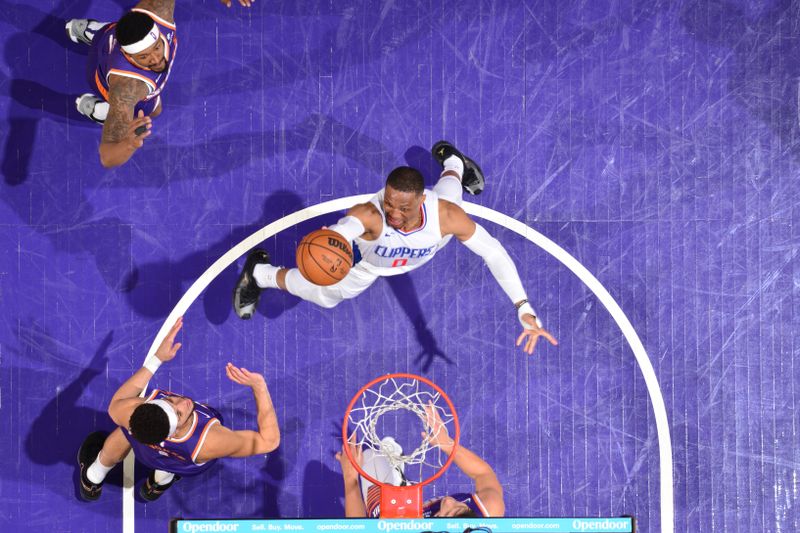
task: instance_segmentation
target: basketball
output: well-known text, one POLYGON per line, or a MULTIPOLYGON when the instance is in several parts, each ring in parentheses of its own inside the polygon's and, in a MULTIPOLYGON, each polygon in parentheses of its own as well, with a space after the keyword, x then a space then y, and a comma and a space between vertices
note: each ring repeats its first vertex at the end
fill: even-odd
POLYGON ((310 233, 303 238, 297 248, 296 257, 297 265, 303 277, 312 283, 322 286, 332 285, 342 280, 348 273, 353 263, 353 254, 352 247, 340 233, 327 229, 321 229, 310 233))

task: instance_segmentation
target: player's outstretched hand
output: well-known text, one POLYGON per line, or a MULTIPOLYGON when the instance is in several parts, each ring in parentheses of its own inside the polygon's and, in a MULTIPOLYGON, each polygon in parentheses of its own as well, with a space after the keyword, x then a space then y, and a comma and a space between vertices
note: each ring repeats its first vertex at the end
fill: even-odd
POLYGON ((543 337, 549 341, 552 345, 557 346, 559 342, 546 330, 538 326, 534 317, 530 314, 526 314, 521 318, 531 327, 525 328, 516 341, 516 346, 522 345, 525 352, 529 355, 533 353, 535 347, 539 337, 543 337))
MULTIPOLYGON (((251 7, 255 0, 238 0, 240 5, 246 7, 251 7)), ((231 0, 220 0, 222 4, 229 8, 230 8, 232 3, 231 0)))
POLYGON ((159 346, 155 354, 158 359, 164 362, 172 360, 182 345, 181 343, 174 343, 175 339, 179 331, 181 330, 183 317, 179 317, 159 346))
POLYGON ((430 434, 426 432, 421 433, 422 437, 430 442, 431 444, 444 450, 448 453, 452 453, 452 448, 454 441, 449 435, 447 428, 442 421, 437 409, 434 407, 431 401, 425 406, 426 418, 426 426, 430 429, 430 434))
MULTIPOLYGON (((336 453, 335 457, 341 465, 343 477, 346 482, 358 482, 359 474, 347 456, 344 445, 343 444, 342 451, 336 453)), ((355 438, 355 431, 350 437, 347 445, 353 458, 357 461, 359 465, 363 464, 363 452, 361 446, 356 443, 355 438)))
POLYGON ((230 361, 226 366, 226 373, 228 378, 233 382, 250 387, 254 389, 260 387, 266 388, 266 383, 262 375, 254 372, 251 372, 244 368, 235 367, 230 361))
POLYGON ((143 111, 139 110, 138 114, 128 126, 123 141, 128 143, 135 149, 141 148, 143 145, 144 139, 150 135, 152 131, 152 120, 149 116, 145 116, 143 111))

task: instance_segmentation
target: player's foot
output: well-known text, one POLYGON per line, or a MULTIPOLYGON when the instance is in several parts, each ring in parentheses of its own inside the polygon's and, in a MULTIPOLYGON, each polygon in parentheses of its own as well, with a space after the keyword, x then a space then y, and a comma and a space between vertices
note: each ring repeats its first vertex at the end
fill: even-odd
POLYGON ((102 483, 96 484, 90 481, 87 476, 87 471, 97 458, 108 435, 107 433, 98 431, 92 433, 85 438, 78 452, 77 461, 78 459, 80 480, 79 484, 80 494, 83 499, 87 501, 95 501, 100 497, 102 489, 102 483))
POLYGON ((105 121, 100 119, 95 116, 95 107, 100 103, 104 102, 102 99, 90 93, 85 93, 78 97, 75 101, 78 112, 95 122, 102 125, 105 121))
POLYGON ((464 164, 464 171, 461 179, 463 189, 470 194, 477 195, 481 193, 485 186, 485 179, 482 171, 475 161, 464 155, 449 142, 443 140, 434 144, 431 151, 435 159, 441 164, 448 158, 454 155, 461 159, 464 164))
POLYGON ((94 33, 92 31, 90 36, 87 32, 91 23, 97 23, 98 21, 91 19, 72 19, 66 22, 65 28, 67 35, 72 42, 77 43, 81 43, 91 45, 94 33))
POLYGON ((140 488, 139 494, 146 502, 151 502, 156 500, 177 481, 181 479, 179 475, 174 475, 172 480, 168 483, 163 485, 156 483, 155 478, 155 471, 151 471, 148 477, 140 488))
POLYGON ((253 276, 253 270, 257 264, 270 264, 270 258, 268 253, 261 249, 254 249, 249 253, 233 294, 233 304, 236 314, 242 319, 250 319, 255 311, 262 291, 263 291, 257 284, 253 276))

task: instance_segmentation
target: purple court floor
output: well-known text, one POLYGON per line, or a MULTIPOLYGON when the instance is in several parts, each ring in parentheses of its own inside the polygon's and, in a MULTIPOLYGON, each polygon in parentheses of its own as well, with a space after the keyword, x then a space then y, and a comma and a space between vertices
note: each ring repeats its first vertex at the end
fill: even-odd
MULTIPOLYGON (((762 532, 800 530, 800 343, 800 134, 798 104, 800 2, 781 1, 662 0, 520 1, 363 0, 351 1, 258 0, 250 10, 209 0, 177 3, 180 49, 151 138, 127 166, 104 171, 97 156, 100 128, 77 114, 72 102, 84 87, 86 48, 66 41, 63 20, 75 17, 115 20, 134 3, 124 0, 0 1, 0 147, 0 415, 0 531, 123 532, 122 468, 111 474, 100 501, 89 505, 77 500, 75 453, 86 433, 114 427, 105 411, 113 392, 142 362, 157 331, 188 286, 223 254, 254 231, 306 206, 378 190, 392 167, 413 164, 434 184, 438 171, 427 149, 440 138, 450 139, 480 163, 487 176, 486 192, 470 201, 521 221, 561 246, 600 281, 624 312, 641 340, 664 398, 672 445, 675 531, 762 532)), ((426 375, 448 391, 462 417, 463 443, 491 463, 502 480, 508 516, 635 516, 643 533, 661 531, 659 446, 653 405, 633 351, 603 301, 555 257, 509 229, 482 220, 516 261, 532 302, 561 345, 539 345, 531 358, 513 346, 519 329, 513 309, 479 258, 454 241, 427 266, 408 276, 379 281, 359 298, 327 311, 276 292, 266 294, 253 321, 239 321, 229 302, 239 266, 224 270, 186 313, 179 358, 161 368, 152 383, 218 407, 233 429, 255 428, 255 406, 249 391, 226 380, 227 360, 264 373, 277 408, 284 440, 276 453, 225 462, 198 478, 184 479, 154 504, 133 503, 134 531, 164 531, 170 517, 334 517, 343 515, 338 433, 346 403, 362 384, 386 372, 409 371, 426 375)), ((263 244, 281 264, 294 265, 294 247, 303 234, 338 218, 332 213, 285 230, 263 244)), ((469 490, 468 479, 452 468, 425 496, 469 490)))

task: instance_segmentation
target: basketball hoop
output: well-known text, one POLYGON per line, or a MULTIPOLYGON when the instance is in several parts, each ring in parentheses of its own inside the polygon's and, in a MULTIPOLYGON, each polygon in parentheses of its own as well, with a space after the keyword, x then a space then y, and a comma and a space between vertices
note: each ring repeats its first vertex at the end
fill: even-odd
POLYGON ((422 487, 440 477, 453 461, 459 440, 460 429, 456 411, 451 401, 441 388, 426 378, 409 373, 394 373, 374 379, 360 389, 350 402, 345 413, 342 435, 346 455, 360 475, 381 488, 381 502, 380 513, 382 518, 417 518, 422 516, 422 487), (352 438, 350 442, 385 458, 402 476, 401 486, 377 479, 365 471, 352 455, 348 441, 352 438), (443 431, 453 436, 453 450, 449 455, 432 444, 443 431), (395 446, 387 445, 386 437, 402 438, 407 445, 402 451, 395 446), (411 452, 404 450, 415 446, 411 452), (421 436, 423 431, 427 438, 421 436))

